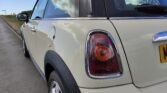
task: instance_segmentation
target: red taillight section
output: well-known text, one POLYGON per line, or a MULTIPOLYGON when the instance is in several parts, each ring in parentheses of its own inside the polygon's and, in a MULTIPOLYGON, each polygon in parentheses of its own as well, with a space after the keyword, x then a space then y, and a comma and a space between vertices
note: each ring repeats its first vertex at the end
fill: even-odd
POLYGON ((87 46, 87 55, 88 67, 88 71, 91 76, 103 77, 108 76, 116 76, 121 75, 122 71, 120 60, 120 58, 118 54, 115 46, 112 40, 107 33, 101 32, 94 32, 90 34, 87 46))

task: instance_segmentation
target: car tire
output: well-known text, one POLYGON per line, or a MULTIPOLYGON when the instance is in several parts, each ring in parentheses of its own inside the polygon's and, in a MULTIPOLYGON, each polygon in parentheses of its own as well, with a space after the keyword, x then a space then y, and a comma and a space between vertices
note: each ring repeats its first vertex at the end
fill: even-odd
POLYGON ((54 71, 52 72, 51 72, 48 82, 48 93, 69 93, 67 89, 66 91, 65 84, 66 86, 65 82, 63 82, 58 74, 54 71))
POLYGON ((24 55, 26 58, 30 58, 29 52, 26 45, 24 39, 23 41, 23 47, 24 55))

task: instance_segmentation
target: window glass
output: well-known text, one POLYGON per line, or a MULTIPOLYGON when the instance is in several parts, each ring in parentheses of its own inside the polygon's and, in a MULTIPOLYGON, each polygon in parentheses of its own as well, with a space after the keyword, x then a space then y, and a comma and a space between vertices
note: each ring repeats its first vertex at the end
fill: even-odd
POLYGON ((47 3, 47 0, 39 0, 37 4, 34 9, 34 11, 32 15, 31 19, 37 19, 40 18, 38 19, 43 18, 44 11, 47 3))
POLYGON ((167 0, 85 0, 86 3, 82 3, 79 5, 81 5, 80 9, 81 11, 80 16, 87 17, 107 17, 105 16, 112 17, 167 17, 167 0), (89 7, 83 7, 88 5, 89 5, 90 5, 90 9, 89 7), (92 2, 87 2, 90 1, 92 2))
POLYGON ((159 0, 125 0, 126 2, 126 4, 139 5, 146 4, 150 4, 159 5, 160 4, 159 0))
POLYGON ((108 15, 112 17, 166 17, 167 15, 167 0, 106 0, 106 4, 108 9, 107 10, 108 15))
POLYGON ((78 16, 83 17, 105 17, 106 15, 105 0, 80 0, 80 4, 79 5, 80 9, 79 13, 80 11, 80 15, 78 16))
POLYGON ((44 17, 47 18, 53 18, 68 17, 76 17, 78 15, 78 11, 80 11, 76 8, 75 3, 76 5, 75 0, 49 0, 48 4, 46 8, 45 15, 44 17))

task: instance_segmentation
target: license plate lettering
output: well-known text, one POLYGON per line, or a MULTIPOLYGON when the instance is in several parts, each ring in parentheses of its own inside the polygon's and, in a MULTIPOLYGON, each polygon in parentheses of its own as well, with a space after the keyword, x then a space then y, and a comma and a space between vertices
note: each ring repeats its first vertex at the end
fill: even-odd
POLYGON ((167 63, 167 44, 162 44, 162 46, 161 44, 159 48, 160 50, 159 49, 160 54, 160 62, 163 63, 167 63))

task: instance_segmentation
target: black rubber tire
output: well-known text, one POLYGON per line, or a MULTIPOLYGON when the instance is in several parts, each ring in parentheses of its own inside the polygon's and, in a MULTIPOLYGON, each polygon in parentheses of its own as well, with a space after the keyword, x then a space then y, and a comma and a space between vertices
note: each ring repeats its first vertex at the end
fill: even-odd
POLYGON ((57 73, 54 71, 52 71, 49 77, 48 84, 48 93, 51 93, 51 86, 53 81, 57 82, 62 92, 63 93, 81 93, 78 87, 76 87, 73 85, 68 86, 70 85, 68 84, 71 84, 72 81, 63 80, 63 77, 62 77, 57 73))
POLYGON ((24 55, 26 58, 30 58, 29 52, 26 45, 24 39, 23 42, 24 55))
POLYGON ((60 79, 65 90, 65 93, 81 93, 78 85, 70 71, 70 69, 69 69, 61 58, 61 57, 57 55, 54 51, 48 51, 45 58, 45 68, 46 78, 48 82, 51 75, 52 71, 56 71, 55 72, 58 76, 60 79), (49 64, 50 65, 52 69, 46 68, 49 64))
POLYGON ((51 85, 53 81, 56 81, 59 85, 62 91, 62 93, 69 93, 67 89, 66 91, 65 85, 62 81, 58 74, 54 71, 52 72, 51 72, 48 82, 48 93, 51 93, 51 85))

